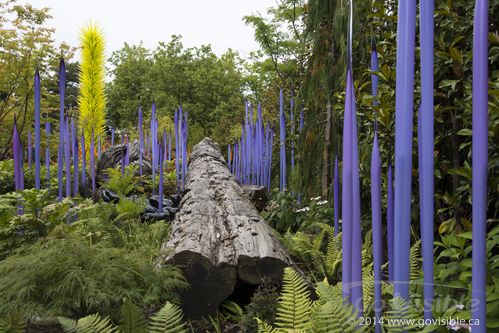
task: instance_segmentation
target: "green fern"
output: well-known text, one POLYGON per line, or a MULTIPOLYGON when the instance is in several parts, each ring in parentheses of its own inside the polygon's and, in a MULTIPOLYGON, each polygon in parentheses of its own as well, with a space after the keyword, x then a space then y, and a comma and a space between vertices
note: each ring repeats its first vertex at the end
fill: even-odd
MULTIPOLYGON (((186 333, 188 332, 182 317, 182 312, 179 307, 167 302, 166 305, 150 318, 149 326, 147 330, 144 319, 138 308, 129 301, 125 301, 122 307, 122 320, 120 326, 116 327, 110 322, 109 318, 103 318, 97 314, 93 314, 82 318, 77 321, 68 318, 58 317, 58 321, 65 333, 134 333, 186 333)), ((12 331, 14 333, 18 331, 12 331)))
POLYGON ((21 318, 17 316, 11 316, 11 317, 0 319, 0 332, 5 333, 25 333, 26 321, 21 318))
POLYGON ((126 297, 121 308, 121 322, 120 320, 119 330, 124 333, 146 333, 146 329, 147 327, 146 322, 139 308, 135 305, 126 297))
POLYGON ((121 197, 124 197, 131 193, 135 189, 137 185, 137 179, 134 175, 136 167, 132 165, 125 167, 124 175, 121 173, 121 169, 117 168, 107 168, 106 172, 109 178, 106 181, 106 187, 115 192, 121 197))
POLYGON ((57 317, 58 321, 64 332, 65 333, 77 333, 77 321, 69 318, 63 317, 57 317))
POLYGON ((368 230, 364 239, 364 241, 362 245, 362 260, 363 268, 367 268, 372 267, 373 263, 372 250, 373 249, 372 244, 372 231, 368 230))
POLYGON ((312 317, 314 324, 313 332, 316 333, 343 332, 368 332, 368 326, 360 326, 361 323, 355 312, 353 305, 347 305, 343 302, 342 293, 342 287, 341 283, 334 285, 330 285, 325 281, 317 284, 316 289, 319 299, 316 303, 317 305, 312 317))
POLYGON ((314 312, 313 318, 314 328, 313 333, 355 332, 367 332, 370 328, 367 326, 361 326, 361 320, 357 316, 352 305, 344 305, 341 298, 333 301, 328 301, 325 303, 320 305, 314 312))
POLYGON ((361 326, 361 321, 354 309, 353 305, 345 305, 343 301, 342 294, 341 283, 334 285, 329 285, 326 279, 316 285, 316 292, 320 298, 314 303, 309 299, 310 294, 304 280, 297 272, 290 268, 286 268, 284 273, 282 290, 277 309, 275 324, 275 328, 267 323, 257 318, 258 328, 258 333, 319 333, 342 332, 369 332, 370 326, 361 326))
POLYGON ((59 324, 61 325, 65 333, 115 333, 119 332, 117 328, 113 326, 108 317, 104 318, 97 314, 92 314, 76 321, 66 318, 58 317, 59 324))
POLYGON ((274 328, 270 325, 263 321, 258 318, 255 318, 258 324, 258 332, 261 333, 279 333, 280 331, 274 328))
POLYGON ((333 226, 322 223, 313 224, 321 230, 318 234, 311 234, 304 232, 297 232, 296 234, 288 236, 288 246, 293 254, 302 258, 304 262, 311 262, 314 271, 318 275, 319 280, 325 277, 332 283, 341 265, 341 233, 335 236, 333 226))
POLYGON ((421 326, 417 323, 421 323, 423 316, 422 311, 421 311, 404 299, 400 297, 396 297, 390 300, 390 309, 386 311, 382 319, 383 327, 384 331, 388 333, 403 332, 419 332, 423 333, 428 332, 433 332, 437 327, 429 325, 427 326, 421 326))
POLYGON ((365 269, 363 271, 363 278, 362 276, 363 282, 362 284, 363 288, 363 301, 364 317, 370 317, 372 313, 373 309, 374 299, 374 280, 373 271, 365 269))
POLYGON ((302 276, 290 267, 284 268, 283 285, 276 312, 276 326, 281 329, 298 329, 305 330, 310 328, 310 317, 312 302, 310 299, 310 292, 302 276))
POLYGON ((165 306, 156 313, 150 320, 148 332, 153 333, 187 333, 187 329, 183 320, 183 316, 182 312, 179 307, 168 302, 167 302, 165 306))
POLYGON ((420 248, 421 240, 417 240, 410 248, 410 256, 409 260, 410 264, 410 287, 411 293, 416 293, 417 287, 419 285, 418 281, 420 281, 422 276, 421 263, 421 257, 420 248))

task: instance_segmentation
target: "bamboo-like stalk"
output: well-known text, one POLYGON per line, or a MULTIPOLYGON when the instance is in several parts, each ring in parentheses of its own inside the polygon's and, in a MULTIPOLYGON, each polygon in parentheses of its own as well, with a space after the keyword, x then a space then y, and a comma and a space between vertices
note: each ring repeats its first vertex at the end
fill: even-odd
POLYGON ((158 148, 159 156, 159 168, 158 166, 159 177, 158 192, 159 200, 158 207, 160 212, 163 212, 163 186, 164 182, 163 167, 164 158, 163 153, 163 148, 162 144, 159 144, 158 148))
MULTIPOLYGON (((17 127, 17 120, 14 114, 13 138, 12 145, 13 143, 13 152, 14 172, 15 190, 20 191, 24 189, 24 180, 23 163, 22 148, 20 140, 20 136, 17 127)), ((20 204, 17 208, 17 215, 23 215, 23 208, 20 204)))
POLYGON ((286 155, 285 140, 286 136, 285 132, 286 124, 285 126, 284 103, 283 92, 280 88, 279 102, 280 118, 280 191, 283 191, 286 187, 286 155))
POLYGON ((143 155, 144 145, 143 124, 143 117, 141 107, 139 107, 138 110, 138 121, 139 141, 139 173, 141 177, 143 174, 143 155))
POLYGON ((45 157, 46 177, 46 187, 50 189, 50 147, 49 147, 51 131, 51 126, 50 122, 46 121, 45 124, 46 144, 45 157))
POLYGON ((12 142, 13 148, 14 174, 15 188, 16 191, 22 190, 21 181, 22 174, 21 159, 21 151, 22 151, 19 134, 17 127, 17 121, 16 116, 14 116, 13 135, 12 134, 13 140, 12 142))
POLYGON ((127 135, 125 135, 125 143, 126 147, 125 160, 125 167, 128 167, 130 164, 130 147, 129 136, 127 135))
POLYGON ((81 148, 82 164, 81 177, 81 181, 83 186, 86 186, 86 153, 85 138, 83 129, 82 128, 81 139, 81 148))
POLYGON ((78 136, 77 125, 75 125, 75 122, 73 118, 71 123, 72 137, 72 149, 74 153, 73 154, 73 192, 75 197, 78 195, 79 191, 79 161, 78 140, 78 136))
POLYGON ((63 170, 64 148, 64 130, 65 124, 64 120, 65 98, 66 71, 64 61, 61 57, 59 68, 59 133, 58 160, 58 200, 62 202, 63 188, 62 182, 63 180, 63 170))
POLYGON ((90 168, 92 187, 92 192, 94 196, 96 192, 95 165, 95 139, 93 130, 92 128, 91 134, 90 147, 89 151, 90 161, 90 168))
POLYGON ((362 317, 363 313, 362 258, 362 241, 361 226, 360 187, 358 147, 358 140, 356 114, 356 107, 352 73, 350 70, 351 97, 352 101, 351 103, 352 129, 351 133, 352 137, 352 148, 351 152, 352 156, 352 249, 351 260, 352 268, 351 272, 352 276, 352 303, 358 312, 357 315, 362 317))
POLYGON ((40 88, 41 90, 40 83, 40 77, 38 69, 36 69, 34 81, 34 107, 35 129, 34 143, 35 147, 35 189, 39 190, 41 185, 40 176, 41 151, 40 140, 41 142, 40 126, 41 128, 40 113, 40 101, 41 97, 40 88))
POLYGON ((101 137, 99 134, 97 141, 98 141, 97 148, 97 155, 99 161, 101 157, 101 137))
POLYGON ((176 173, 177 187, 180 186, 180 168, 179 161, 180 153, 179 155, 180 150, 179 129, 179 113, 181 109, 181 107, 180 106, 180 110, 175 110, 174 117, 174 121, 175 141, 175 167, 176 173))
MULTIPOLYGON (((378 142, 378 136, 376 131, 375 133, 371 159, 371 198, 372 220, 373 258, 374 282, 374 309, 376 318, 381 318, 382 312, 381 303, 382 305, 382 292, 381 288, 382 278, 382 266, 383 262, 382 251, 382 234, 381 211, 381 160, 378 142)), ((375 326, 376 333, 381 333, 381 326, 379 321, 376 321, 375 326)))
POLYGON ((334 217, 334 234, 336 235, 338 234, 340 229, 339 226, 339 174, 338 159, 335 155, 334 170, 333 191, 333 205, 334 213, 333 211, 334 217))
POLYGON ((352 127, 352 118, 351 114, 352 110, 352 86, 350 83, 351 77, 348 69, 347 75, 347 79, 345 101, 345 111, 343 129, 343 133, 342 184, 342 296, 347 302, 351 302, 351 292, 352 272, 351 268, 352 254, 352 204, 352 153, 352 137, 351 133, 352 127))
MULTIPOLYGON (((375 115, 374 130, 374 139, 371 158, 371 197, 372 219, 372 235, 374 279, 374 309, 376 318, 381 318, 382 312, 381 303, 382 305, 382 289, 381 291, 382 272, 381 268, 383 264, 382 247, 383 243, 382 238, 381 205, 381 160, 378 141, 378 136, 377 115, 375 115)), ((372 50, 371 55, 371 71, 376 72, 378 69, 378 58, 375 41, 373 36, 371 43, 372 50)), ((378 76, 375 74, 371 74, 373 102, 373 107, 378 104, 377 98, 378 76)), ((375 326, 375 333, 381 333, 381 327, 380 322, 376 319, 375 326)))
POLYGON ((397 222, 394 227, 394 246, 395 250, 394 281, 394 296, 409 299, 409 279, 410 275, 409 266, 411 207, 411 197, 412 141, 413 119, 414 69, 415 37, 416 0, 399 1, 398 14, 397 37, 396 93, 395 136, 395 197, 394 218, 397 222))
POLYGON ((423 179, 420 194, 421 220, 421 232, 422 254, 423 261, 422 265, 424 277, 424 315, 425 319, 432 319, 432 306, 434 295, 434 273, 433 269, 434 261, 434 251, 433 247, 434 239, 434 176, 434 107, 433 103, 434 89, 434 62, 433 58, 434 48, 434 0, 427 0, 425 1, 420 1, 420 22, 421 84, 421 106, 419 115, 421 118, 421 136, 418 135, 418 141, 421 141, 421 149, 419 153, 421 157, 420 171, 423 175, 423 179))
POLYGON ((167 160, 167 136, 166 129, 164 129, 163 132, 163 148, 162 146, 163 154, 163 162, 167 160))
POLYGON ((172 161, 172 134, 170 130, 169 134, 168 143, 168 160, 172 161))
POLYGON ((487 261, 487 244, 486 240, 487 232, 487 186, 488 164, 488 0, 476 0, 474 16, 473 45, 473 66, 472 99, 473 108, 472 123, 472 211, 473 225, 472 230, 473 234, 472 251, 472 299, 475 304, 471 311, 472 319, 479 322, 479 326, 473 326, 473 333, 485 333, 487 329, 486 295, 487 261))
POLYGON ((388 262, 389 281, 392 282, 394 281, 394 213, 393 182, 393 175, 391 161, 388 165, 387 180, 387 235, 388 262))
POLYGON ((31 130, 28 130, 27 139, 27 157, 28 167, 31 171, 33 162, 32 153, 32 146, 33 148, 32 141, 32 135, 31 130))
POLYGON ((65 166, 66 172, 65 170, 66 178, 66 197, 70 197, 71 195, 71 156, 70 149, 71 145, 70 136, 70 129, 68 116, 66 116, 65 120, 64 135, 65 133, 64 140, 64 148, 65 166))

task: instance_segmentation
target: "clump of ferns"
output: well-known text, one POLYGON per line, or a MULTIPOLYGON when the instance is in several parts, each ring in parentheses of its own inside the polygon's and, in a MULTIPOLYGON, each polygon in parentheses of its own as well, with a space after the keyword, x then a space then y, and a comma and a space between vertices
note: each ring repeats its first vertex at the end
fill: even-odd
MULTIPOLYGON (((319 276, 323 274, 324 281, 316 284, 316 292, 319 297, 314 303, 310 299, 310 292, 303 278, 293 270, 288 267, 285 271, 283 281, 283 290, 279 299, 274 326, 258 319, 259 332, 288 332, 292 330, 296 332, 358 332, 369 331, 374 327, 360 326, 353 308, 344 304, 342 298, 342 283, 328 283, 334 280, 328 270, 333 269, 334 274, 341 266, 341 234, 335 236, 332 226, 319 224, 320 232, 315 234, 300 232, 293 235, 287 234, 285 240, 292 253, 304 260, 309 259, 313 264, 310 269, 319 276)), ((382 280, 382 292, 383 298, 388 305, 384 309, 383 317, 388 322, 397 322, 397 318, 408 318, 416 321, 422 318, 422 311, 415 305, 393 297, 393 284, 382 280)), ((362 252, 364 317, 374 317, 374 285, 371 232, 369 230, 364 239, 362 252)), ((411 295, 417 298, 421 291, 417 289, 421 278, 421 269, 420 242, 418 239, 412 246, 410 252, 410 267, 411 295)), ((432 329, 413 326, 398 326, 393 324, 386 326, 385 331, 389 332, 416 331, 428 332, 432 329)), ((384 263, 381 269, 386 270, 388 263, 384 263)))
POLYGON ((341 296, 341 286, 331 286, 325 281, 317 284, 316 292, 319 298, 315 301, 311 301, 311 292, 308 285, 302 275, 297 272, 293 269, 288 267, 284 270, 282 291, 277 304, 276 317, 274 324, 272 325, 257 318, 259 332, 264 333, 302 332, 306 333, 347 332, 367 332, 368 326, 360 326, 360 320, 353 310, 353 306, 345 305, 341 296))
POLYGON ((306 230, 297 232, 293 235, 290 231, 284 235, 284 242, 288 248, 292 256, 297 259, 296 261, 302 265, 306 265, 306 267, 312 274, 316 281, 320 281, 326 278, 331 284, 339 280, 339 274, 341 266, 341 233, 335 235, 333 226, 323 223, 317 223, 306 230))
POLYGON ((88 333, 92 332, 109 333, 188 333, 187 327, 184 321, 182 312, 179 307, 168 302, 147 321, 139 308, 132 303, 129 299, 126 298, 121 308, 121 319, 118 326, 115 326, 108 317, 103 318, 98 314, 93 314, 77 320, 61 317, 57 319, 65 333, 88 333))

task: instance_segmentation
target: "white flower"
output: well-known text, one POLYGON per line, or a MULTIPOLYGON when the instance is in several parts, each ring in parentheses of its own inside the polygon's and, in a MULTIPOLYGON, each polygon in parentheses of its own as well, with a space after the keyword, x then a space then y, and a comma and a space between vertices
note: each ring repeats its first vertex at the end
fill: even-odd
POLYGON ((322 205, 327 204, 327 200, 325 200, 317 202, 317 205, 322 205))
POLYGON ((310 208, 308 207, 304 207, 295 211, 296 212, 304 212, 310 210, 310 208))
POLYGON ((319 196, 317 197, 311 198, 311 200, 316 201, 320 200, 322 198, 319 196))
POLYGON ((457 304, 456 306, 456 310, 457 309, 461 311, 464 309, 464 305, 462 304, 457 304))

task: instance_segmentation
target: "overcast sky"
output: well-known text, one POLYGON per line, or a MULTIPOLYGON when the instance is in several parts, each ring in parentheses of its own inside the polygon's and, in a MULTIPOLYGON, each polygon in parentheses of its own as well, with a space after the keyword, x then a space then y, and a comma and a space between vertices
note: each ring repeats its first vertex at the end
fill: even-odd
POLYGON ((78 46, 78 30, 92 20, 100 25, 104 31, 107 42, 106 54, 109 56, 113 51, 121 48, 125 42, 135 44, 142 41, 145 47, 154 48, 159 41, 168 41, 173 33, 182 35, 184 46, 198 46, 202 44, 211 44, 215 53, 220 55, 230 48, 239 52, 242 56, 246 56, 252 51, 257 49, 258 45, 254 40, 253 29, 242 21, 243 16, 258 12, 264 15, 267 8, 276 4, 275 0, 124 0, 23 0, 37 7, 50 7, 53 18, 47 25, 56 28, 55 37, 57 42, 65 41, 72 46, 78 46))

